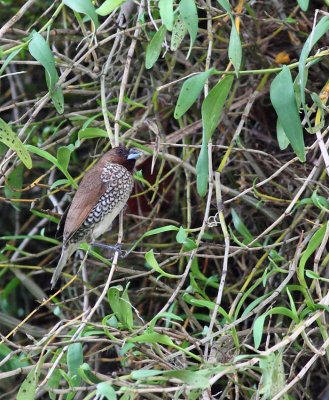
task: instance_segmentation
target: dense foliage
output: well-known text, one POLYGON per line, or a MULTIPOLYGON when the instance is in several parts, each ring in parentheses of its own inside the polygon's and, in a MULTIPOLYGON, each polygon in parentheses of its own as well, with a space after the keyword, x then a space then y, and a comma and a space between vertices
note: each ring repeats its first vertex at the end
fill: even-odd
POLYGON ((0 275, 0 399, 207 399, 327 399, 329 357, 328 312, 328 175, 329 171, 327 115, 329 18, 326 1, 170 0, 62 0, 30 0, 24 1, 0 0, 0 140, 1 164, 0 275), (50 289, 50 277, 60 255, 61 241, 56 238, 57 224, 85 172, 94 164, 100 154, 121 142, 145 151, 135 173, 135 188, 126 210, 102 241, 113 244, 119 242, 128 253, 124 259, 106 249, 81 246, 81 250, 72 257, 54 291, 50 289))

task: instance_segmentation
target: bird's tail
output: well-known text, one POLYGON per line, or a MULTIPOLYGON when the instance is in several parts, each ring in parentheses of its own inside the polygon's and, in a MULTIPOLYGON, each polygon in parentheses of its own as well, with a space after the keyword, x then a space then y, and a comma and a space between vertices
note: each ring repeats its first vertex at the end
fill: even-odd
POLYGON ((62 270, 66 264, 68 260, 71 255, 75 250, 70 245, 68 246, 63 246, 61 256, 56 268, 53 274, 51 281, 51 290, 54 287, 60 275, 62 270))

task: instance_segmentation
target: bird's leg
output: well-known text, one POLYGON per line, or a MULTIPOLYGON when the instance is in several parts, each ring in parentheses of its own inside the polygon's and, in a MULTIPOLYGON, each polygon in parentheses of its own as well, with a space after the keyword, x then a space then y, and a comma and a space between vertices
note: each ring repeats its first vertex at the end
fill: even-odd
POLYGON ((116 250, 119 254, 120 259, 121 258, 125 258, 127 255, 127 251, 121 249, 122 245, 122 243, 118 243, 114 245, 109 245, 102 243, 98 242, 94 242, 93 245, 94 246, 102 248, 116 252, 116 250))

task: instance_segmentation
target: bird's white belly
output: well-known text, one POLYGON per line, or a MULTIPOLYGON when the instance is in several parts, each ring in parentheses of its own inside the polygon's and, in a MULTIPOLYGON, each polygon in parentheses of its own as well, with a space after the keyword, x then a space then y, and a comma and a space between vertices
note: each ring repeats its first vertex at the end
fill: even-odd
POLYGON ((92 233, 93 239, 97 239, 100 236, 105 232, 109 230, 110 230, 113 221, 118 215, 123 208, 127 200, 128 199, 123 199, 125 200, 121 202, 109 213, 98 223, 95 226, 92 233))

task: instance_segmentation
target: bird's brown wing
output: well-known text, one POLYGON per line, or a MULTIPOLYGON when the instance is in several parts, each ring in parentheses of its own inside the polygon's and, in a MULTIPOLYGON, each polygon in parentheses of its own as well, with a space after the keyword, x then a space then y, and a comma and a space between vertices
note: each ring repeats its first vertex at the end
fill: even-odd
POLYGON ((85 174, 73 199, 66 217, 64 228, 64 241, 68 241, 80 227, 100 198, 106 191, 106 184, 101 179, 101 169, 96 168, 94 167, 85 174))

